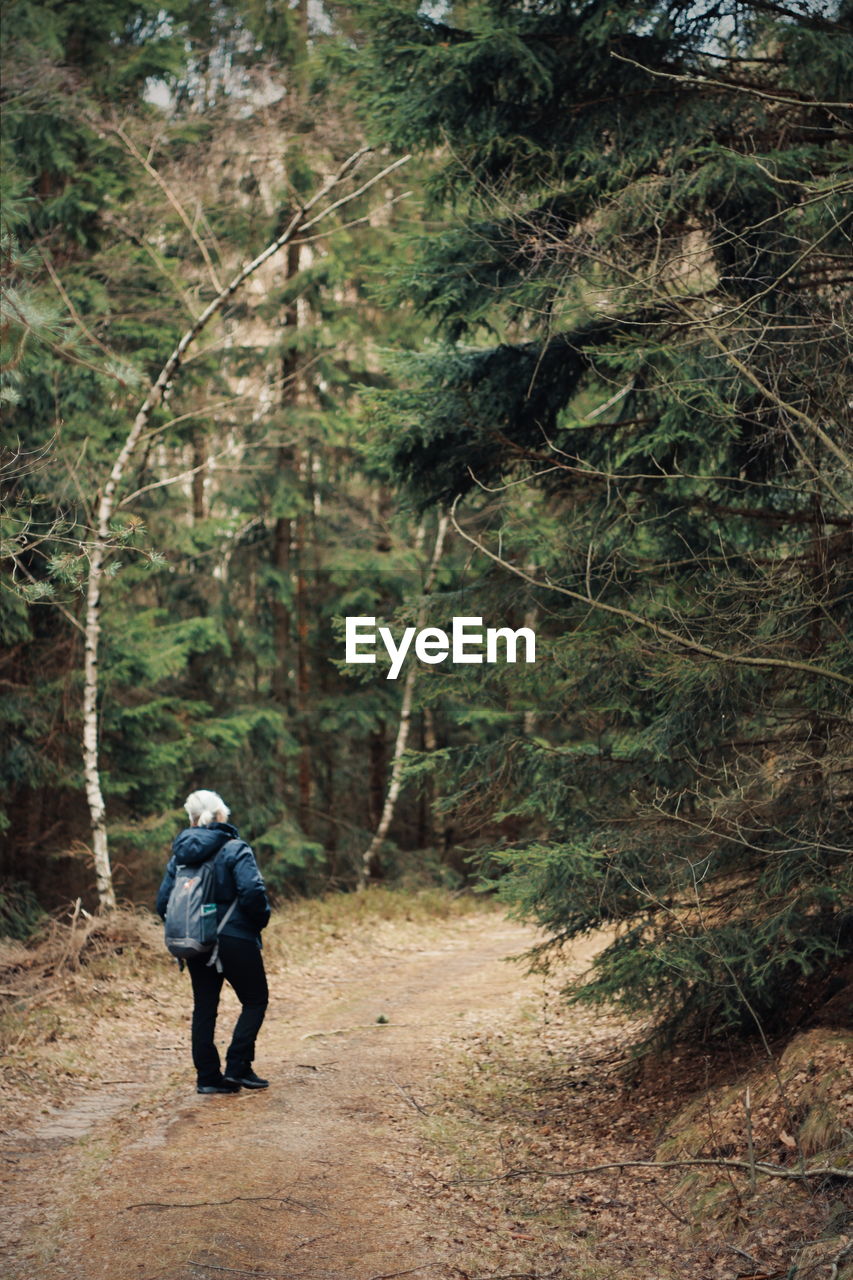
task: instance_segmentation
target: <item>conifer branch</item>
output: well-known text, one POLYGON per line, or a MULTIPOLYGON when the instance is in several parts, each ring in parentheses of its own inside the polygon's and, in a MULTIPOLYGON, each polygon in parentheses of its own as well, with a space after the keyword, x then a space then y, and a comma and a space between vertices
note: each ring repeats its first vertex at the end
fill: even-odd
POLYGON ((678 73, 650 67, 611 49, 610 56, 614 59, 632 66, 656 78, 660 78, 700 89, 713 88, 750 94, 765 100, 784 105, 849 109, 851 103, 844 101, 822 101, 811 98, 804 94, 796 97, 787 97, 732 80, 722 80, 702 75, 678 73))
POLYGON ((798 10, 782 4, 776 3, 772 0, 749 0, 749 6, 760 11, 795 20, 809 28, 817 30, 850 34, 850 25, 832 20, 822 15, 798 10))
MULTIPOLYGON (((735 369, 752 384, 759 393, 783 411, 804 424, 808 429, 842 464, 847 472, 853 477, 853 458, 847 455, 812 417, 785 400, 769 387, 742 361, 728 347, 710 326, 702 324, 702 331, 735 369)), ((849 510, 850 506, 825 479, 826 486, 841 505, 849 510)))
MULTIPOLYGON (((770 387, 732 351, 708 322, 695 314, 690 303, 699 299, 668 297, 664 300, 682 316, 688 325, 693 326, 709 340, 726 360, 769 402, 804 425, 842 465, 848 474, 853 476, 853 458, 843 450, 814 418, 786 400, 770 387)), ((804 464, 823 485, 845 514, 851 511, 851 504, 827 476, 818 469, 792 431, 787 431, 787 435, 804 464)), ((591 255, 604 265, 617 271, 636 286, 644 283, 636 272, 604 255, 591 255)), ((763 295, 757 293, 737 308, 742 312, 763 295)))
POLYGON ((451 507, 450 518, 459 535, 497 564, 539 589, 555 591, 579 602, 649 629, 661 638, 669 640, 680 646, 722 662, 755 667, 783 669, 801 671, 813 676, 820 676, 853 687, 853 678, 815 664, 795 660, 727 653, 679 634, 631 610, 608 604, 586 593, 576 592, 548 581, 542 582, 489 549, 461 528, 456 518, 457 495, 451 507))

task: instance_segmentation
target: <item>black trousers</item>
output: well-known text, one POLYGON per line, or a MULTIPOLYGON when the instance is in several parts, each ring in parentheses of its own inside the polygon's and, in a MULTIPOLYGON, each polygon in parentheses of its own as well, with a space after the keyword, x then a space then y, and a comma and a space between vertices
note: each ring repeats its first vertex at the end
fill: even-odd
POLYGON ((234 990, 242 1006, 226 1056, 225 1074, 240 1074, 251 1065, 254 1058, 256 1037, 264 1020, 268 1002, 268 989, 261 949, 256 941, 220 934, 219 955, 224 970, 220 974, 214 966, 207 966, 207 956, 186 961, 191 978, 194 1001, 192 1020, 192 1055, 199 1085, 216 1083, 220 1076, 220 1058, 214 1040, 219 1000, 223 981, 227 980, 234 990))

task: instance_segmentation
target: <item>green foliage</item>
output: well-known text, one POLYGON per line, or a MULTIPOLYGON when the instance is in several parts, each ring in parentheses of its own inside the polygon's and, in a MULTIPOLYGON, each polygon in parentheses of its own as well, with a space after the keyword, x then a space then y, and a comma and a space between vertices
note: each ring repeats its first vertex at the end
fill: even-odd
MULTIPOLYGON (((379 488, 374 462, 363 456, 353 392, 380 380, 374 346, 389 329, 413 335, 418 322, 380 314, 368 275, 388 263, 389 241, 401 216, 394 202, 374 220, 371 195, 322 223, 307 249, 285 251, 240 294, 191 351, 123 475, 111 528, 101 603, 98 745, 118 893, 148 897, 176 821, 175 803, 196 785, 215 786, 227 796, 242 833, 255 842, 276 891, 355 883, 355 865, 377 821, 399 706, 397 687, 354 688, 334 664, 343 649, 332 622, 342 597, 366 593, 384 610, 403 602, 418 561, 407 545, 411 530, 379 488)), ((284 3, 203 5, 192 2, 169 6, 16 4, 3 55, 8 97, 2 140, 13 187, 5 241, 3 363, 10 394, 3 442, 12 480, 3 517, 3 552, 9 580, 2 626, 9 647, 0 720, 14 742, 1 768, 10 826, 2 857, 9 868, 26 855, 29 875, 48 901, 56 895, 57 866, 76 892, 89 885, 85 860, 61 858, 89 842, 80 753, 84 599, 97 501, 152 377, 214 290, 274 237, 359 141, 359 130, 331 88, 311 96, 304 13, 284 3)), ((412 821, 405 815, 391 837, 412 844, 412 821)))
POLYGON ((846 8, 828 26, 798 3, 788 17, 752 4, 485 2, 437 10, 377 2, 335 14, 337 42, 286 3, 37 5, 19 0, 4 31, 3 387, 4 403, 3 617, 4 864, 50 899, 85 889, 88 830, 79 754, 83 599, 96 502, 151 378, 220 282, 260 250, 364 135, 418 157, 386 186, 381 212, 364 197, 324 222, 234 298, 181 369, 124 475, 111 531, 102 603, 99 745, 119 892, 148 900, 190 788, 220 789, 277 894, 350 886, 383 810, 403 684, 343 663, 342 617, 367 613, 396 629, 418 618, 439 502, 492 559, 452 533, 428 604, 429 624, 447 628, 454 614, 537 631, 537 665, 422 669, 416 681, 400 799, 382 854, 384 871, 463 884, 475 862, 508 903, 543 926, 553 945, 606 924, 618 932, 576 997, 616 999, 673 1033, 782 1025, 802 1015, 850 943, 850 497, 846 390, 846 110, 851 64, 846 8), (361 100, 361 126, 337 86, 361 100))
POLYGON ((542 655, 534 672, 497 675, 432 673, 428 699, 471 698, 470 737, 409 764, 410 777, 429 776, 504 898, 551 935, 541 953, 605 924, 619 929, 575 997, 619 1000, 672 1034, 780 1027, 799 1019, 851 947, 849 829, 851 557, 848 535, 853 447, 838 377, 849 353, 844 162, 853 70, 849 6, 825 21, 799 5, 779 17, 766 6, 734 3, 703 10, 680 3, 589 5, 480 2, 432 15, 390 4, 371 4, 371 39, 350 57, 370 126, 403 148, 442 148, 443 166, 431 188, 436 208, 449 208, 450 225, 412 241, 392 285, 433 323, 440 346, 398 364, 401 387, 372 391, 368 404, 376 461, 422 505, 454 502, 458 521, 500 567, 473 584, 463 611, 478 615, 496 602, 535 619, 542 655))
POLYGON ((287 816, 254 838, 253 847, 260 858, 265 880, 275 894, 301 892, 317 888, 322 882, 321 870, 325 852, 322 845, 307 838, 292 818, 287 816))
POLYGON ((24 941, 31 937, 45 919, 45 913, 28 884, 22 881, 0 886, 0 937, 24 941))
POLYGON ((497 891, 516 913, 539 922, 551 933, 551 941, 538 950, 537 959, 547 967, 553 947, 610 922, 622 922, 615 939, 595 957, 590 972, 566 990, 574 1000, 616 1002, 633 1014, 652 1015, 658 1034, 683 1033, 686 1025, 712 1035, 734 1030, 740 1033, 777 1032, 803 1016, 816 979, 846 958, 853 943, 853 916, 849 909, 853 887, 848 858, 826 850, 818 868, 811 843, 783 851, 768 849, 755 881, 743 879, 743 857, 730 848, 718 847, 702 856, 688 845, 669 845, 665 855, 648 835, 627 846, 617 829, 598 830, 585 839, 495 852, 490 860, 502 875, 497 891))

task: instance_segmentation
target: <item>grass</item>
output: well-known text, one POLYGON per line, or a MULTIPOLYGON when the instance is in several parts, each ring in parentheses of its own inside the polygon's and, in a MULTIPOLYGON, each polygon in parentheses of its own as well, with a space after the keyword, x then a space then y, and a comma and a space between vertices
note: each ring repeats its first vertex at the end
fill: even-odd
MULTIPOLYGON (((848 1168, 853 1160, 853 1097, 848 1089, 853 1033, 835 1028, 816 1028, 797 1034, 777 1059, 760 1061, 734 1083, 708 1088, 697 1101, 681 1109, 670 1121, 656 1157, 673 1160, 685 1156, 749 1158, 746 1095, 748 1087, 755 1159, 795 1171, 801 1159, 809 1166, 825 1164, 848 1168)), ((698 1230, 712 1222, 727 1239, 746 1232, 780 1241, 790 1238, 788 1261, 799 1280, 818 1273, 838 1247, 837 1232, 850 1226, 849 1204, 837 1184, 818 1178, 781 1181, 758 1174, 753 1191, 745 1174, 718 1168, 685 1170, 676 1190, 676 1207, 698 1230), (808 1264, 796 1254, 798 1241, 826 1237, 817 1252, 821 1263, 808 1264)))
POLYGON ((435 887, 412 890, 382 886, 371 886, 361 892, 329 894, 318 898, 297 900, 286 904, 279 910, 279 918, 310 926, 355 924, 380 920, 393 921, 412 921, 445 920, 469 915, 476 910, 496 910, 494 899, 469 892, 451 892, 435 887))
POLYGON ((502 909, 492 898, 470 893, 454 893, 438 888, 411 890, 376 885, 361 892, 329 894, 319 898, 295 900, 284 904, 276 910, 264 935, 264 945, 272 962, 301 963, 354 934, 366 936, 380 932, 383 925, 426 924, 433 922, 438 926, 469 916, 474 912, 491 912, 503 914, 502 909))

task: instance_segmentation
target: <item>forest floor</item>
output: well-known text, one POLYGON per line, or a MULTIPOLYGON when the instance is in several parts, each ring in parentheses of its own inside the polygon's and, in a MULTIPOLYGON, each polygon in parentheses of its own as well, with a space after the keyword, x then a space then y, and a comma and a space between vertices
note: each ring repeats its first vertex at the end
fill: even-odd
MULTIPOLYGON (((256 1068, 271 1079, 270 1090, 209 1097, 196 1095, 188 1051, 189 983, 165 957, 154 921, 138 917, 100 937, 91 923, 68 935, 60 959, 39 967, 23 947, 8 946, 1 956, 7 1001, 2 1128, 2 1246, 8 1280, 383 1280, 406 1276, 435 1280, 833 1280, 850 1274, 853 1228, 840 1181, 763 1177, 752 1194, 743 1170, 624 1167, 567 1176, 569 1170, 697 1153, 739 1157, 743 1146, 731 1102, 752 1071, 758 1158, 791 1170, 790 1141, 753 1050, 683 1052, 647 1067, 629 1065, 632 1028, 616 1015, 565 1006, 557 988, 589 960, 602 939, 586 939, 555 976, 532 975, 511 960, 535 941, 531 929, 449 897, 443 905, 379 893, 367 906, 290 908, 275 915, 266 949, 272 1003, 259 1042, 256 1068)), ((851 1038, 839 1032, 809 1032, 773 1078, 817 1080, 825 1104, 844 1108, 843 1066, 851 1038)), ((229 991, 223 998, 220 1040, 229 1031, 237 1006, 229 991)))

